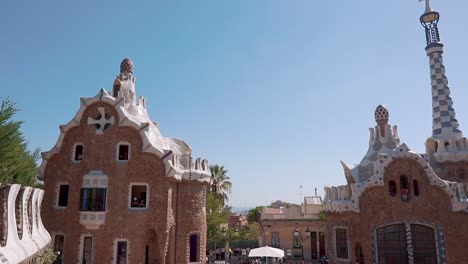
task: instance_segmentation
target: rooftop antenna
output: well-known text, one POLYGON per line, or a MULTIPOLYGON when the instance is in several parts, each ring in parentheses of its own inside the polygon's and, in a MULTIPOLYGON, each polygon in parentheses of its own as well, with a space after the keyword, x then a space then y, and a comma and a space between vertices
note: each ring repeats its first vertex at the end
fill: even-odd
POLYGON ((302 190, 303 186, 301 185, 299 186, 300 192, 300 204, 302 204, 302 190))

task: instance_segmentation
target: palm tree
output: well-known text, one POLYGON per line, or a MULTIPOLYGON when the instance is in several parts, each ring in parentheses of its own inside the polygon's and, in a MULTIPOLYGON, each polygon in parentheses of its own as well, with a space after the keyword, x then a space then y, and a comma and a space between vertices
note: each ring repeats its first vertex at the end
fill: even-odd
POLYGON ((225 175, 227 174, 227 170, 224 169, 224 166, 220 166, 216 164, 217 165, 211 165, 210 168, 211 173, 210 188, 210 192, 211 192, 217 197, 222 199, 223 201, 223 206, 228 200, 228 193, 230 194, 231 193, 232 183, 230 180, 229 176, 225 175))

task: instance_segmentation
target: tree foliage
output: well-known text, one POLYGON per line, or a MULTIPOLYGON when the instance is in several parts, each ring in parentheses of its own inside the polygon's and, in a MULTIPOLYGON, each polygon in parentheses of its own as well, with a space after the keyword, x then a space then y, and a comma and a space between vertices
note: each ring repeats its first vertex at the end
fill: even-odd
POLYGON ((241 227, 239 231, 238 239, 243 240, 257 240, 259 235, 259 224, 254 222, 250 222, 246 225, 241 227))
POLYGON ((227 206, 224 206, 222 199, 211 192, 208 192, 206 199, 207 221, 207 235, 209 240, 224 240, 224 235, 222 231, 222 226, 228 223, 229 217, 231 213, 231 208, 227 206))
POLYGON ((263 208, 265 208, 265 206, 258 206, 254 208, 253 208, 248 211, 247 217, 247 221, 250 223, 259 223, 260 221, 261 213, 263 208))
POLYGON ((35 260, 35 264, 53 264, 57 257, 56 253, 53 252, 52 249, 49 248, 44 252, 35 260))
POLYGON ((210 166, 211 175, 210 186, 210 192, 214 194, 217 197, 221 198, 223 205, 228 202, 228 194, 230 194, 232 186, 232 183, 227 175, 228 171, 224 169, 224 166, 220 166, 216 164, 217 165, 214 165, 210 166))
POLYGON ((28 143, 20 130, 23 123, 22 121, 16 121, 12 119, 13 117, 18 111, 14 103, 7 99, 1 101, 0 112, 0 182, 5 183, 16 183, 30 186, 36 184, 36 173, 37 167, 36 162, 39 157, 39 150, 37 149, 33 152, 28 151, 27 146, 28 143))

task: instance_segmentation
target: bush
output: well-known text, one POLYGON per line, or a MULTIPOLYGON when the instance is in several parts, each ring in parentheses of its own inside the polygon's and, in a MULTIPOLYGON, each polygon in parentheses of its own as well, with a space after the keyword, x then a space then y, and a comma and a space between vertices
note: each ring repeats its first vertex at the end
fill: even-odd
POLYGON ((38 258, 36 259, 35 264, 53 264, 53 262, 57 259, 57 255, 49 248, 41 254, 40 254, 38 258))

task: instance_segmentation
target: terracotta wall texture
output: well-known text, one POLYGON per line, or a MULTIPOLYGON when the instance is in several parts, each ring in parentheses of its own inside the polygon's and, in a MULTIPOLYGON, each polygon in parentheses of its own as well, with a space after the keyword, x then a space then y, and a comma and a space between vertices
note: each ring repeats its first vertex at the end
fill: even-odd
POLYGON ((414 159, 396 159, 389 164, 385 170, 384 177, 385 186, 375 186, 366 190, 359 199, 359 213, 353 212, 327 212, 327 233, 329 238, 328 243, 328 253, 333 263, 355 263, 356 255, 356 245, 361 245, 365 263, 373 263, 376 258, 375 230, 380 227, 400 223, 418 223, 434 228, 436 239, 437 240, 439 230, 445 239, 436 242, 438 263, 468 263, 468 255, 463 241, 468 241, 468 228, 465 224, 468 220, 468 213, 462 211, 453 213, 449 195, 441 187, 430 185, 429 181, 424 169, 414 159), (348 245, 349 259, 337 259, 336 254, 336 246, 333 232, 338 227, 345 227, 348 231, 348 245), (399 183, 401 175, 407 175, 410 184, 409 201, 402 201, 399 183), (391 196, 389 190, 389 183, 392 179, 397 184, 397 195, 391 196), (418 182, 419 196, 414 195, 414 179, 418 182))
POLYGON ((203 263, 206 240, 206 222, 204 198, 207 186, 201 183, 177 181, 166 177, 164 165, 161 158, 152 153, 142 152, 142 140, 138 131, 131 127, 119 126, 117 112, 111 104, 100 102, 88 106, 83 114, 79 125, 67 131, 59 152, 50 158, 44 171, 45 193, 42 212, 45 226, 54 239, 55 234, 64 234, 65 238, 63 255, 65 263, 77 263, 83 254, 81 246, 83 234, 93 236, 93 263, 115 263, 116 251, 115 240, 125 240, 128 244, 128 263, 145 263, 145 253, 147 245, 149 250, 149 264, 157 259, 161 263, 186 263, 188 256, 188 236, 192 233, 199 235, 199 258, 203 263), (83 185, 83 176, 96 169, 108 176, 107 201, 105 212, 105 223, 96 230, 90 230, 80 223, 80 190, 83 185), (129 185, 133 183, 144 183, 148 185, 148 205, 146 209, 129 209, 129 185), (105 107, 105 113, 115 117, 115 123, 105 130, 103 134, 97 134, 95 126, 86 124, 88 117, 96 118, 99 114, 97 107, 105 107), (61 209, 56 209, 57 186, 60 183, 69 183, 68 207, 61 209), (130 159, 126 162, 116 161, 117 145, 122 142, 130 143, 130 159), (73 149, 76 142, 84 145, 83 158, 79 163, 72 160, 73 149))

